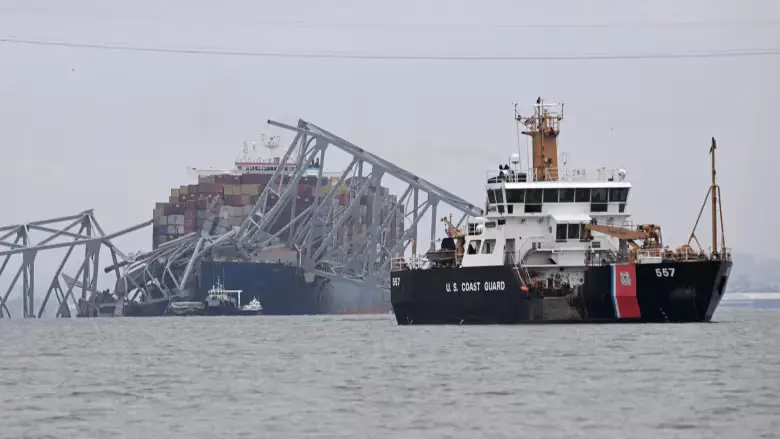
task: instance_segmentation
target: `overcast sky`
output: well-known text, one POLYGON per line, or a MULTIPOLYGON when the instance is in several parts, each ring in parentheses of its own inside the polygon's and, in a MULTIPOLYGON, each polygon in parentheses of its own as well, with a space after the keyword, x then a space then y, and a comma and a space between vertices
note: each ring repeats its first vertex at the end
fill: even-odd
MULTIPOLYGON (((738 251, 771 257, 780 245, 777 233, 778 144, 774 124, 780 117, 780 56, 718 58, 538 61, 329 60, 148 53, 0 43, 0 224, 11 224, 93 208, 106 230, 115 230, 150 219, 155 201, 166 201, 170 188, 196 181, 186 167, 230 167, 244 140, 258 139, 261 132, 291 136, 264 124, 268 118, 294 123, 301 116, 481 206, 484 202, 484 174, 518 148, 511 103, 527 111, 537 96, 567 103, 560 150, 568 152, 570 167, 624 167, 635 187, 629 203, 636 222, 660 222, 669 245, 686 241, 708 186, 710 136, 718 138, 728 245, 738 251)), ((459 56, 561 56, 603 54, 645 54, 780 48, 780 4, 771 0, 677 0, 673 2, 487 0, 479 2, 434 0, 369 3, 353 0, 311 1, 129 1, 0 1, 0 38, 167 48, 263 52, 459 56)), ((117 242, 125 251, 151 248, 151 229, 117 242)), ((334 156, 328 162, 332 171, 348 160, 334 156)))

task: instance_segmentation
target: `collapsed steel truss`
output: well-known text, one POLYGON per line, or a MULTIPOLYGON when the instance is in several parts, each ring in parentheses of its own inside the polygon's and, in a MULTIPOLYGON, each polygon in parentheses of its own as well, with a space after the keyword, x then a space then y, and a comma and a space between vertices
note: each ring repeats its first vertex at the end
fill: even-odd
POLYGON ((417 253, 417 225, 426 212, 431 211, 431 248, 435 247, 438 204, 444 203, 463 213, 458 226, 469 216, 481 215, 480 209, 455 195, 311 123, 301 120, 294 126, 269 120, 268 124, 295 132, 295 136, 281 161, 297 160, 298 168, 288 174, 279 166, 270 181, 279 183, 266 185, 243 224, 223 234, 212 234, 220 220, 221 202, 211 206, 201 230, 162 244, 150 252, 126 256, 111 243, 110 239, 150 225, 150 221, 110 235, 104 234, 90 210, 73 216, 0 228, 0 245, 12 248, 0 253, 6 260, 0 268, 0 277, 11 255, 22 254, 23 261, 7 292, 0 299, 0 318, 4 310, 10 316, 5 303, 19 277, 23 277, 24 317, 41 317, 52 291, 60 305, 60 315, 67 314, 69 298, 76 304, 73 289, 80 288, 85 299, 88 292, 96 295, 99 251, 103 244, 110 249, 113 263, 104 269, 105 273, 114 272, 117 280, 113 292, 119 305, 134 300, 143 293, 145 302, 166 301, 176 296, 187 297, 193 294, 200 262, 206 256, 227 255, 250 261, 261 251, 276 247, 297 249, 299 256, 298 263, 307 273, 349 281, 367 287, 389 288, 389 274, 392 258, 404 254, 411 243, 413 253, 417 253), (56 272, 38 312, 34 314, 34 260, 38 252, 68 247, 68 252, 56 272), (337 245, 334 239, 339 229, 358 220, 361 197, 372 194, 372 217, 365 236, 353 241, 352 246, 337 245), (328 147, 334 147, 350 155, 351 162, 326 194, 320 186, 328 147), (296 208, 298 183, 315 157, 320 157, 318 185, 312 205, 300 212, 296 208), (381 213, 381 181, 388 174, 407 184, 406 189, 384 218, 381 213), (72 278, 61 273, 73 249, 81 245, 85 247, 85 257, 77 274, 72 278), (391 221, 400 215, 404 218, 405 229, 391 240, 387 232, 391 221), (351 196, 349 206, 341 206, 335 199, 338 188, 348 183, 351 196), (30 241, 29 230, 51 233, 51 236, 36 244, 30 241), (71 243, 50 244, 59 236, 75 238, 71 243), (67 227, 57 230, 46 225, 72 220, 67 227), (59 276, 66 280, 67 290, 60 287, 59 276), (289 209, 291 216, 288 220, 283 214, 289 209), (285 225, 272 233, 276 224, 285 225), (370 166, 370 172, 364 173, 364 165, 370 166), (10 243, 4 240, 15 236, 16 240, 10 243), (78 233, 70 232, 76 226, 80 226, 78 233))
POLYGON ((105 234, 95 217, 91 209, 74 215, 8 226, 0 227, 0 246, 10 249, 0 251, 0 257, 4 257, 0 266, 0 281, 13 255, 21 255, 21 264, 5 293, 0 290, 0 318, 12 316, 7 304, 8 299, 21 277, 22 281, 23 318, 41 318, 53 292, 59 306, 57 314, 64 317, 70 316, 68 300, 77 306, 77 300, 74 293, 74 286, 81 290, 81 298, 87 300, 92 295, 97 294, 98 282, 98 268, 100 252, 103 246, 108 247, 115 265, 121 260, 128 260, 128 256, 121 252, 111 243, 112 239, 151 225, 151 220, 112 234, 105 234), (36 256, 44 252, 54 251, 60 249, 68 249, 47 288, 46 292, 37 312, 35 310, 35 266, 36 256), (81 282, 68 282, 69 278, 62 272, 74 249, 81 246, 85 247, 85 255, 75 278, 81 277, 81 282), (32 233, 49 235, 37 242, 33 242, 32 233), (71 242, 54 242, 59 238, 72 238, 71 242), (63 289, 60 280, 61 275, 66 281, 67 288, 63 289), (57 227, 64 223, 68 224, 63 227, 57 227))
POLYGON ((381 288, 388 288, 391 257, 403 254, 411 243, 413 253, 417 252, 417 225, 427 211, 431 210, 431 249, 435 246, 438 204, 444 203, 463 213, 458 226, 469 216, 482 214, 478 207, 431 183, 311 123, 301 120, 294 126, 268 120, 268 124, 295 132, 295 137, 280 162, 297 161, 296 171, 287 173, 279 166, 270 180, 275 184, 266 185, 243 224, 223 234, 211 234, 220 220, 220 204, 212 205, 203 226, 199 231, 162 244, 157 249, 110 267, 106 271, 123 269, 116 286, 117 296, 126 296, 131 302, 141 293, 155 290, 158 294, 146 294, 145 302, 167 300, 175 296, 191 296, 200 263, 205 256, 227 254, 250 261, 261 251, 274 247, 293 248, 299 252, 299 264, 308 273, 381 288), (312 205, 302 211, 296 210, 298 184, 309 164, 319 157, 319 185, 322 181, 322 169, 326 161, 326 149, 332 146, 349 154, 353 160, 326 194, 318 186, 312 205), (360 197, 373 191, 373 217, 364 240, 350 249, 335 244, 334 238, 338 230, 352 221, 357 221, 360 197), (381 192, 370 188, 379 188, 383 177, 389 175, 409 185, 385 218, 380 217, 381 192), (390 241, 385 233, 394 214, 402 214, 409 223, 401 235, 390 241), (348 181, 353 195, 348 206, 340 206, 335 199, 337 189, 348 181), (370 173, 364 175, 364 164, 371 167, 370 173), (285 224, 273 233, 274 225, 285 224), (283 216, 288 210, 292 213, 289 219, 283 216), (420 203, 420 192, 427 198, 420 203), (280 177, 288 177, 285 185, 280 177))

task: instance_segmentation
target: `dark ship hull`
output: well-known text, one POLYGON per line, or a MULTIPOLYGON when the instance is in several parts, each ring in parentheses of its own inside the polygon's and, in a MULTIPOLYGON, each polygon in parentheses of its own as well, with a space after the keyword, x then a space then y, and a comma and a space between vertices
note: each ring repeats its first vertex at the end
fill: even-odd
POLYGON ((247 303, 254 297, 263 305, 263 315, 296 315, 319 314, 324 312, 324 295, 328 282, 320 277, 316 277, 310 282, 306 281, 303 270, 293 265, 273 263, 233 262, 201 262, 198 296, 194 300, 205 300, 209 290, 217 283, 218 277, 226 289, 233 290, 239 289, 244 291, 241 298, 242 304, 247 303))
POLYGON ((246 311, 238 308, 232 307, 223 306, 219 307, 206 307, 200 315, 211 316, 258 316, 264 314, 264 311, 246 311))
POLYGON ((437 268, 426 270, 399 270, 392 273, 391 301, 398 325, 562 323, 673 322, 706 322, 710 321, 725 291, 732 264, 731 260, 708 260, 691 262, 673 262, 592 266, 585 269, 583 284, 573 288, 545 289, 533 287, 525 291, 518 271, 512 266, 437 268))
POLYGON ((166 315, 166 311, 170 303, 170 300, 157 300, 151 303, 139 302, 126 303, 123 310, 123 316, 128 317, 158 317, 166 315))

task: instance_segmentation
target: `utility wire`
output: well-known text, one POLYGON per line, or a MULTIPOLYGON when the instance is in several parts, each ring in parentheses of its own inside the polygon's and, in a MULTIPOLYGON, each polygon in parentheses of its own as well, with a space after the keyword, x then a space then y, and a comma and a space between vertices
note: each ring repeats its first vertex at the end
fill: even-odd
POLYGON ((705 19, 693 20, 626 20, 598 22, 527 22, 521 23, 481 22, 379 22, 357 21, 348 22, 290 19, 248 19, 244 17, 229 17, 214 15, 203 16, 184 12, 171 16, 167 14, 160 15, 128 16, 115 17, 91 13, 83 14, 57 13, 56 18, 89 18, 101 20, 140 21, 148 23, 191 24, 223 24, 240 26, 244 25, 256 27, 288 27, 344 29, 448 29, 480 28, 485 29, 593 29, 628 28, 641 28, 712 27, 720 28, 733 27, 751 27, 780 26, 780 18, 705 19))
POLYGON ((485 55, 464 56, 450 55, 392 55, 351 53, 281 52, 230 51, 206 49, 185 49, 79 43, 74 43, 55 41, 0 38, 0 43, 77 48, 104 50, 205 55, 281 58, 320 59, 386 60, 452 61, 547 61, 570 60, 610 60, 633 59, 682 59, 707 58, 750 57, 780 55, 780 48, 770 49, 703 51, 696 52, 631 54, 598 54, 559 56, 485 55))
MULTIPOLYGON (((780 26, 780 19, 764 19, 730 20, 653 21, 637 21, 578 23, 504 23, 430 22, 365 22, 361 23, 333 22, 262 20, 258 21, 250 20, 230 20, 230 23, 239 25, 244 24, 256 26, 316 28, 329 29, 398 29, 402 30, 415 29, 474 29, 595 29, 644 28, 714 27, 718 28, 735 27, 767 27, 780 26)), ((221 20, 209 17, 208 22, 220 22, 221 20)))

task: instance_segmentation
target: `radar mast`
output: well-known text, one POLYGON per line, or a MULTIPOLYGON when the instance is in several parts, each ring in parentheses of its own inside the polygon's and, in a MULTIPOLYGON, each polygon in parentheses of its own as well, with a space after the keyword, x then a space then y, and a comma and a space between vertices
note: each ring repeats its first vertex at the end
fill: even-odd
POLYGON ((560 122, 563 118, 563 103, 545 103, 540 96, 534 105, 534 116, 524 117, 518 114, 514 117, 528 129, 521 133, 532 138, 532 146, 533 152, 532 157, 534 180, 539 181, 555 181, 559 180, 557 138, 560 132, 560 122))

